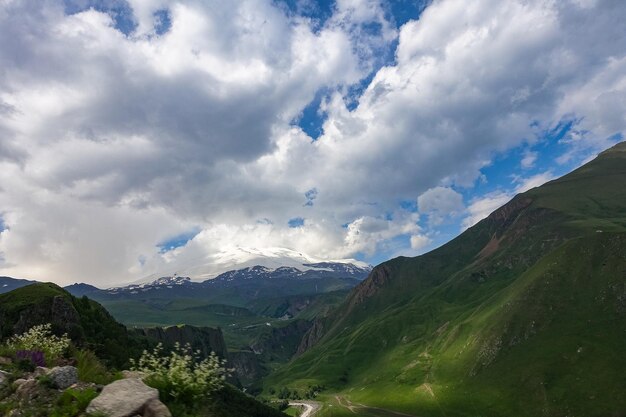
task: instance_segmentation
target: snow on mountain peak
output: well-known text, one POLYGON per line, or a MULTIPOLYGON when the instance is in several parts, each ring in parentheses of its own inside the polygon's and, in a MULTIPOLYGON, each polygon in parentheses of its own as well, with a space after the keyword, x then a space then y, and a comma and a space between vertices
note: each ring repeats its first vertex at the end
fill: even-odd
MULTIPOLYGON (((179 275, 192 277, 195 282, 213 278, 225 272, 260 266, 273 270, 282 267, 291 267, 303 271, 322 268, 319 264, 350 264, 357 268, 372 269, 368 264, 352 259, 329 260, 316 257, 297 251, 288 248, 276 247, 259 248, 238 246, 232 246, 200 260, 194 259, 193 264, 184 265, 176 264, 175 269, 159 271, 161 275, 179 275)), ((155 280, 154 276, 146 277, 144 282, 155 280)))

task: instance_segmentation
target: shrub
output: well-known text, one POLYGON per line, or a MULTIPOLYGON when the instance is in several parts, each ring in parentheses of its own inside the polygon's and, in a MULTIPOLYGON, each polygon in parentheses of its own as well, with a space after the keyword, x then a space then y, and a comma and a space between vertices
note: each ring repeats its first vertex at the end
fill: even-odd
POLYGON ((107 369, 93 352, 88 350, 79 350, 74 353, 77 363, 78 376, 81 381, 90 382, 102 385, 106 385, 114 381, 117 378, 107 369))
POLYGON ((89 404, 98 394, 94 389, 90 388, 83 390, 78 390, 69 388, 63 392, 56 402, 55 406, 50 412, 50 417, 72 417, 80 415, 86 409, 89 404))
MULTIPOLYGON (((65 335, 60 337, 52 334, 51 328, 51 324, 35 325, 23 334, 13 336, 7 343, 7 347, 16 355, 19 351, 21 355, 25 355, 25 352, 42 352, 45 358, 46 363, 51 364, 61 357, 70 345, 70 339, 65 335)), ((32 362, 35 363, 34 359, 32 362)))
POLYGON ((174 350, 168 355, 164 354, 162 344, 158 345, 152 352, 145 351, 138 361, 131 360, 133 370, 143 372, 147 375, 144 381, 149 385, 158 389, 164 403, 172 402, 191 405, 196 404, 201 400, 208 397, 214 392, 223 387, 227 372, 225 368, 225 361, 220 359, 213 353, 205 359, 200 359, 200 351, 193 353, 189 345, 182 347, 177 343, 174 350))

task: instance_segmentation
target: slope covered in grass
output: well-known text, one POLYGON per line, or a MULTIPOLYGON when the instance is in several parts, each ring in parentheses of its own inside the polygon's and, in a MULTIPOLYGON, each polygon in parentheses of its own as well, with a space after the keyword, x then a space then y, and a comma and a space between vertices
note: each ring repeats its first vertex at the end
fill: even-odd
POLYGON ((267 386, 306 389, 308 385, 320 384, 352 401, 424 416, 487 416, 510 415, 589 416, 626 415, 626 354, 626 236, 626 144, 620 144, 567 176, 520 195, 475 226, 441 248, 417 258, 397 258, 376 267, 368 279, 358 286, 334 315, 318 322, 303 340, 302 355, 268 379, 267 386))
MULTIPOLYGON (((92 350, 100 357, 117 366, 123 366, 127 361, 134 345, 129 338, 125 327, 119 323, 98 303, 85 297, 77 298, 53 283, 37 283, 16 289, 10 292, 0 295, 0 331, 3 339, 15 334, 21 334, 35 325, 48 323, 52 324, 53 331, 59 335, 65 333, 79 346, 92 350)), ((139 346, 135 350, 140 351, 139 346)))

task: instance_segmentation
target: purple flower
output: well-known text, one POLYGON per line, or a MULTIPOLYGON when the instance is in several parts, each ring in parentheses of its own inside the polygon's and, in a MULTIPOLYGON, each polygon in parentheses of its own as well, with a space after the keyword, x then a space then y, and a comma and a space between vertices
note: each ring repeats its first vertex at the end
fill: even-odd
POLYGON ((19 361, 26 360, 31 362, 35 366, 45 366, 45 357, 43 351, 20 350, 16 352, 16 359, 19 361))

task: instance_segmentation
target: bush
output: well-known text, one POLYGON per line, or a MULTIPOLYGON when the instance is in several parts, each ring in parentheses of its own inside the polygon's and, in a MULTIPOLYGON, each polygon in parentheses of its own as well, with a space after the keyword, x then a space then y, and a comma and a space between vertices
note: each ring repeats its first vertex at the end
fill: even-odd
POLYGON ((28 356, 35 365, 35 359, 39 359, 37 352, 42 352, 47 364, 52 364, 62 356, 67 350, 70 345, 70 340, 66 334, 60 337, 52 334, 51 328, 51 324, 35 325, 23 334, 13 336, 7 343, 8 349, 15 355, 19 353, 22 357, 17 357, 18 360, 24 359, 28 356), (32 353, 29 356, 28 352, 32 353))
POLYGON ((80 415, 85 410, 89 404, 98 394, 95 390, 91 388, 84 390, 78 390, 69 388, 64 391, 58 399, 54 407, 50 413, 50 417, 72 417, 80 415))
POLYGON ((76 366, 78 371, 78 376, 81 381, 90 382, 102 385, 106 385, 118 378, 107 370, 107 369, 93 352, 88 350, 77 350, 74 355, 77 362, 76 366))
POLYGON ((147 375, 144 380, 148 385, 158 389, 162 399, 166 404, 171 403, 187 404, 191 406, 197 404, 224 386, 224 382, 227 375, 227 371, 224 366, 226 361, 220 359, 213 353, 208 357, 201 360, 199 351, 192 353, 189 344, 182 348, 178 343, 169 355, 164 354, 162 344, 160 344, 151 352, 145 351, 138 361, 131 360, 133 370, 143 372, 147 375))

